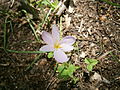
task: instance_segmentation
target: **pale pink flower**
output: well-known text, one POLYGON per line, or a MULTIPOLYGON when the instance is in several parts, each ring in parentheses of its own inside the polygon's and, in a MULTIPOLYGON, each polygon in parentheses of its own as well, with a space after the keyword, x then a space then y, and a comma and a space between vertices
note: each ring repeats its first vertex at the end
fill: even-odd
POLYGON ((49 33, 45 31, 42 33, 42 39, 46 42, 44 43, 48 44, 40 48, 40 51, 49 51, 47 52, 53 51, 54 53, 54 57, 56 61, 61 63, 66 62, 69 60, 69 59, 65 53, 63 52, 71 52, 69 51, 73 50, 74 47, 72 45, 74 44, 75 40, 75 38, 71 36, 68 36, 64 37, 61 41, 60 38, 59 31, 57 26, 55 25, 53 25, 52 28, 52 34, 49 33))

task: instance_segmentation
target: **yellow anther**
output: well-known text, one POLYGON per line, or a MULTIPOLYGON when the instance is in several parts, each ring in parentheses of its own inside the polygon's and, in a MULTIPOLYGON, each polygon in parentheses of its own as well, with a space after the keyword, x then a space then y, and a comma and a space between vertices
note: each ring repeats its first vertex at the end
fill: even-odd
POLYGON ((61 48, 60 44, 57 42, 54 44, 54 48, 57 49, 61 48))

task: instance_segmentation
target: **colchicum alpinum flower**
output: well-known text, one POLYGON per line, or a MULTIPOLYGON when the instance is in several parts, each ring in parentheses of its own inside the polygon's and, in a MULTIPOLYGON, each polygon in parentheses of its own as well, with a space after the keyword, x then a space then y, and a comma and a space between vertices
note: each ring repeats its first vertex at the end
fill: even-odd
POLYGON ((50 52, 53 51, 54 53, 54 57, 56 61, 60 63, 67 62, 69 59, 65 53, 63 52, 71 52, 69 51, 73 50, 74 47, 72 45, 74 44, 75 40, 75 38, 71 36, 68 36, 64 37, 61 41, 60 38, 59 31, 57 26, 55 25, 53 25, 52 28, 52 34, 49 33, 45 31, 42 33, 42 39, 46 42, 44 43, 48 44, 40 48, 40 51, 46 51, 50 52))

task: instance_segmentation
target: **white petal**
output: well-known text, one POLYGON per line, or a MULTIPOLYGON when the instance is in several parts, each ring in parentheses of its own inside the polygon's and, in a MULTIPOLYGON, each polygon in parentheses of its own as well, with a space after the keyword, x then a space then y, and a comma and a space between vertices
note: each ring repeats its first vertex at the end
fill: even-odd
POLYGON ((70 45, 66 44, 61 44, 62 49, 61 47, 61 49, 66 52, 71 52, 69 51, 73 50, 74 47, 70 45))
POLYGON ((53 45, 53 40, 52 35, 45 31, 42 33, 42 38, 45 42, 46 43, 50 45, 53 45))
POLYGON ((58 41, 59 41, 60 37, 59 35, 59 31, 58 27, 54 24, 52 27, 52 35, 55 42, 58 41))
POLYGON ((65 44, 71 45, 75 43, 75 38, 71 36, 67 36, 63 38, 60 42, 62 45, 62 43, 65 44))
POLYGON ((49 45, 44 45, 46 46, 42 46, 40 49, 40 51, 54 51, 54 48, 53 47, 49 45))
POLYGON ((56 61, 61 63, 66 62, 70 59, 67 57, 67 56, 62 50, 58 49, 59 50, 54 51, 54 57, 56 61))

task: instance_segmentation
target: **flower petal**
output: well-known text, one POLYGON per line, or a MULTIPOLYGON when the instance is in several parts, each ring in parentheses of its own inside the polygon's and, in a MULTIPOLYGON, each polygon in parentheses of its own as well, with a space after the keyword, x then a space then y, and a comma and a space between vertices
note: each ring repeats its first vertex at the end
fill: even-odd
POLYGON ((70 59, 67 57, 67 56, 62 50, 58 49, 59 50, 54 51, 54 57, 56 61, 61 63, 66 62, 70 59))
POLYGON ((71 45, 75 43, 75 38, 71 36, 67 36, 63 38, 60 42, 62 45, 62 43, 65 44, 71 45))
POLYGON ((45 42, 46 43, 50 45, 53 45, 53 39, 51 34, 45 31, 42 33, 42 38, 45 42))
POLYGON ((74 47, 70 45, 66 44, 61 44, 62 49, 61 47, 61 49, 66 52, 71 52, 69 51, 73 50, 74 47))
POLYGON ((59 41, 60 38, 59 33, 58 27, 54 24, 52 27, 52 34, 54 41, 54 42, 59 41))
POLYGON ((45 45, 41 47, 40 50, 41 51, 54 51, 54 48, 52 46, 48 45, 45 45))

